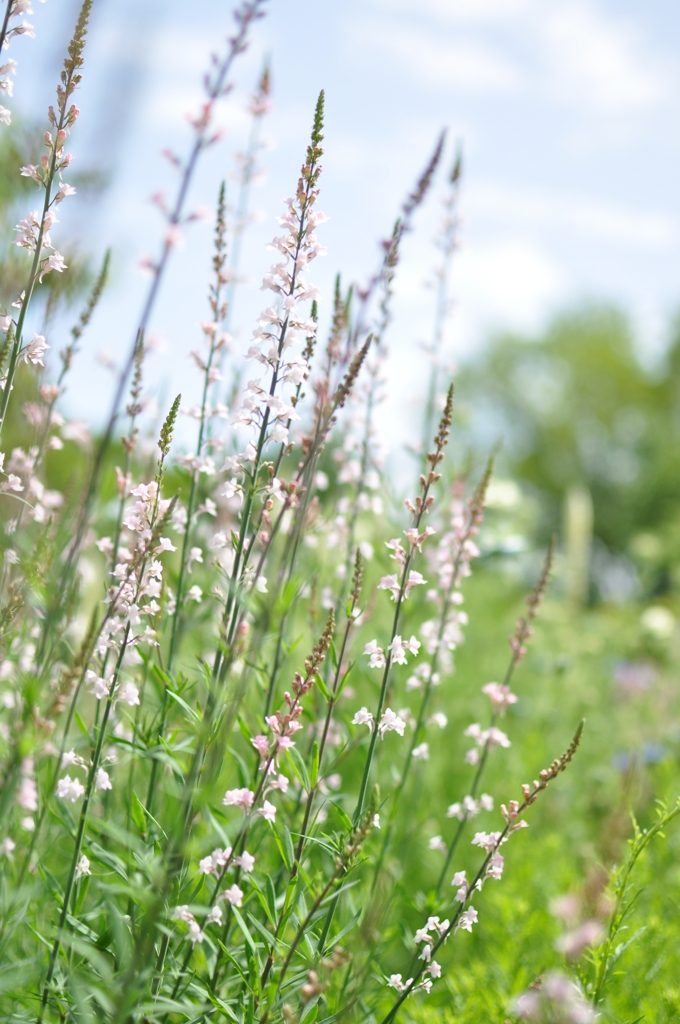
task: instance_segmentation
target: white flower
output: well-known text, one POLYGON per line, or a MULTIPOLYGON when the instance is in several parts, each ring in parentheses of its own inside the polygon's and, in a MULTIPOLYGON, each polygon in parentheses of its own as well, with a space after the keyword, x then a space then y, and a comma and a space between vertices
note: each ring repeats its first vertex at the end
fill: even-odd
POLYGON ((448 723, 447 715, 442 712, 437 712, 430 716, 427 724, 433 724, 437 725, 440 729, 444 729, 448 723))
POLYGON ((494 802, 493 797, 488 794, 482 794, 480 797, 479 803, 482 810, 488 811, 492 811, 494 807, 494 802))
POLYGON ((140 705, 139 691, 136 685, 129 681, 126 681, 118 688, 117 699, 126 703, 130 706, 140 705))
POLYGON ((463 929, 471 932, 473 924, 477 922, 478 916, 477 911, 471 906, 462 913, 456 925, 456 929, 463 929))
POLYGON ((258 575, 255 584, 255 588, 257 592, 264 593, 268 593, 267 588, 267 578, 263 575, 258 575))
POLYGON ((192 600, 198 603, 202 601, 203 592, 200 586, 194 585, 188 590, 187 595, 187 600, 192 600))
POLYGON ((32 340, 24 349, 22 354, 25 362, 29 362, 35 365, 44 366, 43 359, 44 353, 51 347, 46 344, 44 336, 33 334, 32 340))
POLYGON ((262 808, 258 809, 257 813, 267 821, 273 823, 276 817, 276 807, 268 801, 264 800, 262 808))
POLYGON ((429 760, 429 745, 426 741, 413 749, 412 756, 417 759, 429 760))
POLYGON ((228 889, 222 893, 222 898, 226 899, 232 906, 241 907, 244 893, 235 883, 228 889))
POLYGON ((430 974, 433 979, 438 979, 441 975, 441 966, 437 962, 433 960, 430 964, 429 969, 430 974))
POLYGON ((53 270, 60 273, 64 270, 68 269, 63 256, 57 251, 53 252, 43 264, 39 276, 39 281, 41 284, 44 277, 53 270))
POLYGON ((374 639, 365 645, 364 654, 369 656, 369 667, 384 667, 386 663, 385 655, 382 649, 377 645, 377 641, 374 639))
POLYGON ((378 726, 378 733, 382 739, 387 731, 395 731, 402 737, 407 723, 397 714, 389 708, 386 708, 378 726))
POLYGON ((429 841, 428 845, 430 850, 438 850, 443 852, 447 852, 447 846, 446 844, 440 835, 434 835, 429 841))
POLYGON ((396 634, 394 638, 388 647, 388 649, 391 653, 391 659, 394 664, 406 664, 407 660, 405 655, 406 645, 402 643, 402 637, 396 634))
POLYGON ((112 788, 112 784, 108 774, 103 768, 99 768, 96 775, 95 784, 95 790, 99 792, 113 789, 112 788))
POLYGON ((366 707, 362 707, 358 712, 356 712, 352 720, 352 724, 359 725, 367 725, 372 731, 374 724, 374 720, 373 716, 366 707))
POLYGON ((380 816, 376 813, 373 817, 372 822, 372 826, 379 829, 381 828, 380 820, 380 816))
POLYGON ((222 916, 222 912, 221 908, 216 904, 210 911, 205 920, 205 926, 212 923, 216 923, 221 926, 223 922, 222 916))
POLYGON ((82 855, 80 858, 76 868, 75 876, 76 880, 80 879, 83 875, 91 875, 90 862, 86 855, 82 855))
POLYGON ((59 780, 57 784, 57 795, 59 799, 68 800, 74 803, 84 795, 85 789, 78 779, 72 779, 67 774, 64 778, 59 780))
POLYGON ((13 853, 16 847, 16 843, 11 839, 7 837, 0 844, 0 855, 7 857, 8 859, 12 859, 13 853))

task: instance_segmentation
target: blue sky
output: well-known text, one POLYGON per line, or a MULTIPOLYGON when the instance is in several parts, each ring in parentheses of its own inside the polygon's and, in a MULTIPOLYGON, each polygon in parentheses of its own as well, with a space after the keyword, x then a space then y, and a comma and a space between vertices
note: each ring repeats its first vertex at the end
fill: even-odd
MULTIPOLYGON (((265 250, 283 199, 294 188, 318 90, 327 90, 327 120, 321 206, 332 219, 318 232, 329 253, 312 274, 327 298, 337 269, 349 280, 363 280, 377 261, 377 241, 389 232, 398 205, 428 156, 440 128, 448 128, 448 165, 457 139, 464 145, 465 173, 461 196, 462 244, 452 280, 456 307, 446 339, 453 358, 466 358, 498 328, 538 332, 551 313, 588 298, 616 302, 631 314, 645 355, 651 357, 663 346, 669 319, 680 304, 680 135, 680 7, 667 0, 353 0, 269 0, 267 17, 255 27, 251 48, 236 67, 236 89, 219 114, 226 138, 203 162, 191 198, 192 204, 213 206, 220 178, 233 174, 233 154, 242 147, 248 123, 243 108, 265 54, 271 54, 275 106, 267 122, 266 182, 253 195, 262 220, 249 234, 244 257, 254 283, 237 300, 241 345, 264 298, 257 288, 272 256, 265 250)), ((230 29, 230 4, 209 0, 195 6, 173 0, 96 0, 72 149, 82 169, 98 165, 111 173, 112 185, 96 205, 73 200, 62 206, 63 233, 77 233, 94 255, 113 247, 114 275, 75 375, 69 407, 78 415, 95 419, 104 406, 111 379, 94 358, 100 349, 126 351, 147 282, 137 269, 141 257, 155 252, 163 226, 148 197, 161 188, 171 194, 174 177, 159 153, 168 146, 182 153, 190 141, 185 116, 200 103, 200 80, 210 52, 230 29)), ((395 320, 391 333, 390 399, 383 414, 384 430, 399 445, 414 428, 404 414, 427 371, 417 344, 432 331, 432 294, 424 286, 436 258, 432 243, 439 216, 442 178, 408 239, 396 283, 395 320)), ((189 402, 197 385, 185 354, 198 343, 197 320, 205 317, 211 229, 209 224, 191 227, 184 248, 176 253, 153 327, 167 342, 166 354, 155 356, 151 374, 169 393, 181 387, 189 402)), ((36 40, 17 40, 18 70, 14 108, 41 112, 50 101, 61 53, 78 7, 70 0, 35 4, 36 40)))

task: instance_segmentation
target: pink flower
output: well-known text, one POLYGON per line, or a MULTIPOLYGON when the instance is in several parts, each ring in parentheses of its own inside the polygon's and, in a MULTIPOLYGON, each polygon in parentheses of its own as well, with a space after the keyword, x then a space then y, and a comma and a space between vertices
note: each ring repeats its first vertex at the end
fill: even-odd
POLYGON ((258 809, 257 813, 267 821, 273 823, 276 817, 276 807, 268 801, 264 800, 262 808, 258 809))
POLYGON ((501 837, 501 832, 493 832, 489 833, 481 832, 477 832, 471 841, 472 845, 476 845, 481 847, 488 853, 494 851, 501 837))
POLYGON ((408 597, 411 590, 416 586, 426 584, 427 582, 419 572, 411 570, 405 586, 405 597, 408 597))
POLYGON ((251 873, 253 870, 256 858, 246 851, 244 850, 242 854, 234 859, 234 864, 241 867, 245 873, 251 873))
POLYGON ((266 759, 269 754, 269 743, 267 737, 261 733, 251 739, 251 743, 255 748, 262 759, 266 759))
POLYGON ((222 898, 227 900, 232 906, 241 907, 244 893, 235 883, 228 889, 222 893, 222 898))
POLYGON ((377 589, 391 590, 392 598, 395 603, 399 596, 401 588, 398 580, 396 574, 392 574, 381 578, 377 589))
POLYGON ((241 807, 245 813, 252 808, 254 797, 254 793, 250 790, 246 788, 241 789, 235 789, 227 791, 223 800, 223 804, 227 806, 234 806, 241 807))
POLYGON ((518 698, 510 690, 509 686, 503 686, 495 682, 491 682, 482 687, 482 692, 486 694, 489 698, 493 708, 503 714, 508 706, 517 702, 518 698))

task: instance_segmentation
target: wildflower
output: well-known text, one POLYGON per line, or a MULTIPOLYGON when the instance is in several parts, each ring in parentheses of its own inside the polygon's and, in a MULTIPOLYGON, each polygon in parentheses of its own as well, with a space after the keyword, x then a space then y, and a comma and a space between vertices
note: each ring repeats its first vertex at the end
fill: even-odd
POLYGON ((390 590, 392 598, 395 602, 400 594, 401 588, 398 580, 396 574, 393 574, 382 577, 378 585, 378 589, 390 590))
POLYGON ((496 880, 500 880, 502 876, 504 861, 504 859, 502 855, 496 852, 492 856, 486 871, 486 877, 496 880))
POLYGON ((417 759, 429 760, 429 745, 426 741, 417 746, 413 749, 412 756, 417 759))
POLYGON ((44 277, 53 270, 59 273, 63 272, 68 267, 65 263, 64 258, 58 251, 53 252, 43 264, 39 276, 39 282, 42 283, 44 277))
POLYGON ((382 649, 377 645, 377 641, 374 639, 365 645, 364 652, 365 655, 369 655, 369 667, 384 667, 386 663, 385 655, 382 649))
POLYGON ((392 662, 396 664, 406 664, 407 662, 405 651, 406 651, 405 645, 402 642, 401 636, 396 635, 388 647, 391 654, 392 662))
POLYGON ((234 864, 241 867, 245 873, 251 873, 253 870, 256 858, 246 851, 245 851, 234 859, 234 864))
POLYGON ((201 548, 197 547, 192 547, 190 550, 189 556, 187 560, 187 572, 191 574, 193 563, 203 564, 203 556, 201 548))
POLYGON ((448 719, 446 715, 442 712, 435 712, 428 720, 428 724, 432 724, 437 725, 440 729, 444 729, 448 723, 448 719))
POLYGON ((402 975, 400 974, 392 974, 389 978, 387 985, 392 988, 401 993, 412 983, 413 979, 411 978, 404 982, 402 980, 402 975))
POLYGON ((447 814, 448 819, 454 817, 460 820, 462 820, 464 816, 462 806, 460 802, 455 802, 448 807, 447 814))
POLYGON ((471 841, 472 845, 476 845, 482 848, 488 853, 492 852, 497 846, 501 837, 501 832, 493 832, 489 833, 483 832, 476 833, 471 841))
POLYGON ((222 925, 223 921, 221 908, 216 904, 210 911, 205 920, 205 925, 213 923, 217 923, 218 925, 222 925))
POLYGON ((27 811, 34 812, 38 810, 38 796, 36 783, 32 778, 23 777, 17 791, 16 802, 19 807, 27 811))
POLYGON ((502 730, 492 727, 487 732, 486 736, 490 747, 501 746, 507 749, 511 744, 511 743, 508 737, 502 730))
POLYGON ((254 797, 254 793, 250 790, 246 788, 241 789, 235 789, 227 791, 223 800, 223 804, 227 806, 234 806, 241 807, 245 813, 252 808, 254 797))
POLYGON ((456 925, 456 930, 461 929, 467 930, 468 932, 472 932, 472 925, 478 921, 478 914, 474 907, 471 906, 461 914, 456 925))
POLYGON ((433 979, 438 979, 441 975, 441 967, 436 961, 432 960, 429 966, 429 970, 430 974, 433 979))
POLYGON ((358 712, 356 712, 352 720, 352 724, 359 725, 367 725, 372 730, 374 726, 374 720, 373 716, 366 707, 362 707, 358 712))
POLYGON ((58 781, 57 786, 57 795, 59 799, 68 800, 74 803, 84 795, 85 789, 78 779, 72 779, 67 775, 58 781))
POLYGON ((384 738, 385 733, 389 731, 395 731, 402 737, 407 723, 397 714, 389 708, 386 708, 378 725, 378 733, 381 738, 384 738))
POLYGON ((187 592, 187 600, 192 600, 198 603, 202 602, 203 594, 201 587, 197 585, 193 585, 187 592))
POLYGON ((411 570, 407 581, 406 581, 404 597, 408 597, 412 589, 416 586, 426 584, 427 582, 419 572, 411 570))
POLYGON ((257 813, 267 821, 273 823, 276 817, 276 807, 268 801, 264 800, 262 808, 258 809, 257 813))
POLYGON ((381 827, 380 820, 380 816, 377 812, 373 817, 372 822, 372 826, 378 829, 382 828, 381 827))
POLYGON ((429 841, 428 846, 430 850, 438 850, 447 853, 447 846, 446 844, 440 835, 436 835, 431 837, 429 841))
POLYGON ((126 703, 130 706, 140 705, 139 691, 136 685, 129 681, 126 681, 118 688, 117 699, 126 703))
POLYGON ((482 687, 482 692, 488 696, 495 711, 499 711, 503 715, 508 706, 517 702, 518 698, 510 690, 509 686, 505 686, 501 685, 496 682, 491 682, 482 687))
POLYGON ((555 944, 556 949, 571 959, 577 958, 586 947, 596 945, 601 942, 604 930, 601 922, 595 919, 591 919, 586 921, 574 930, 560 937, 555 944))
POLYGON ((103 769, 99 768, 96 775, 95 782, 95 791, 100 792, 113 789, 109 774, 103 769))
POLYGON ((25 362, 29 362, 34 365, 44 366, 43 357, 45 353, 50 347, 46 344, 44 336, 33 334, 32 340, 24 349, 22 355, 25 362))
POLYGON ((494 802, 493 797, 488 794, 482 794, 480 797, 479 804, 482 810, 487 811, 492 811, 494 807, 494 802))
POLYGON ((82 855, 80 858, 76 867, 75 877, 76 881, 85 875, 91 875, 90 862, 86 855, 82 855))
POLYGON ((13 853, 16 847, 16 843, 7 836, 0 844, 0 855, 7 857, 8 859, 12 859, 13 853))
POLYGON ((251 743, 255 748, 262 759, 266 759, 269 754, 269 742, 267 737, 263 734, 259 734, 252 738, 251 739, 251 743))
POLYGON ((222 898, 227 900, 232 906, 241 907, 244 894, 238 885, 234 884, 222 893, 222 898))

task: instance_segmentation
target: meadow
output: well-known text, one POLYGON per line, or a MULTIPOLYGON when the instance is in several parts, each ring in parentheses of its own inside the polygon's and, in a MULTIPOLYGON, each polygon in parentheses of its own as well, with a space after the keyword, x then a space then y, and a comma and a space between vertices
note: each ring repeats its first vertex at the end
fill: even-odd
MULTIPOLYGON (((333 295, 314 286, 315 260, 324 257, 324 133, 324 93, 310 112, 310 138, 262 265, 262 313, 239 348, 229 313, 242 269, 237 262, 272 84, 266 65, 247 103, 252 127, 235 204, 216 181, 212 273, 191 349, 202 401, 189 408, 179 395, 152 420, 145 374, 149 330, 180 235, 196 217, 187 200, 196 166, 215 140, 214 113, 266 8, 264 0, 244 0, 208 73, 189 152, 175 158, 178 192, 161 211, 165 221, 136 332, 119 366, 105 426, 91 431, 68 419, 68 373, 96 326, 97 305, 108 284, 109 254, 98 267, 59 252, 59 204, 79 202, 67 150, 87 88, 87 34, 91 0, 84 1, 46 124, 36 135, 2 106, 0 222, 7 233, 1 280, 0 505, 3 555, 0 586, 0 1017, 9 1022, 103 1024, 410 1022, 674 1022, 680 1015, 680 868, 680 724, 674 452, 675 359, 660 383, 636 364, 622 317, 593 308, 558 320, 539 343, 497 338, 489 356, 449 380, 445 342, 459 229, 462 157, 440 140, 396 214, 369 281, 337 279, 333 295), (400 257, 422 203, 441 204, 441 229, 435 244, 430 384, 413 427, 414 449, 395 466, 381 458, 379 430, 400 257), (603 408, 599 387, 564 389, 549 410, 525 398, 534 368, 566 354, 616 384, 603 408), (574 419, 592 424, 597 406, 604 467, 612 461, 605 440, 646 464, 645 486, 581 463, 574 419), (474 415, 487 401, 534 438, 531 452, 480 445, 474 415), (644 429, 625 433, 619 413, 636 405, 644 429), (190 422, 194 445, 174 441, 180 416, 190 422)), ((2 44, 25 32, 26 0, 6 0, 2 44)), ((2 98, 11 103, 13 60, 0 67, 2 98)))

